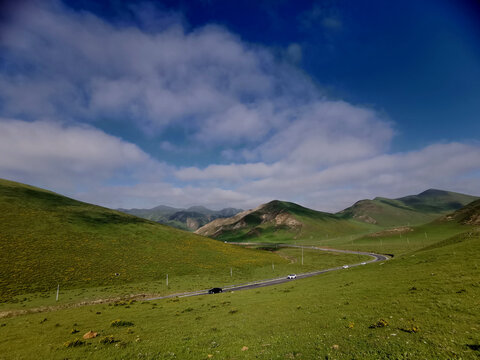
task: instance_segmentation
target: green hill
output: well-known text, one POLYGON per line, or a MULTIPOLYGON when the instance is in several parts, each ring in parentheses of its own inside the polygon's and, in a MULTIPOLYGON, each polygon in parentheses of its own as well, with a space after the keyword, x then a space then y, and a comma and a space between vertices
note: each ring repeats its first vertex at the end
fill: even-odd
POLYGON ((391 199, 379 197, 372 200, 363 200, 359 201, 352 206, 337 214, 347 219, 355 219, 362 222, 384 226, 415 225, 429 222, 440 216, 444 215, 461 208, 467 204, 479 198, 477 197, 453 192, 431 189, 417 195, 413 195, 395 199, 391 199))
POLYGON ((0 300, 19 294, 55 289, 58 283, 63 289, 132 283, 164 279, 167 273, 173 276, 210 274, 216 271, 229 272, 230 268, 241 269, 249 265, 270 265, 274 257, 276 262, 279 258, 271 254, 227 245, 216 241, 116 211, 81 202, 41 189, 5 180, 0 180, 0 300))
POLYGON ((217 219, 197 230, 195 233, 225 241, 289 242, 299 239, 307 239, 311 237, 339 236, 368 231, 372 226, 359 222, 343 218, 337 215, 308 209, 297 204, 289 202, 274 200, 252 210, 248 210, 226 219, 217 219))

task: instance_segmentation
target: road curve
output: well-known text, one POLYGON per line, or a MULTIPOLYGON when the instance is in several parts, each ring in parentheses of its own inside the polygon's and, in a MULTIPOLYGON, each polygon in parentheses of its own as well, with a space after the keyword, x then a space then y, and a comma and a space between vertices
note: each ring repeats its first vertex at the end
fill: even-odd
MULTIPOLYGON (((366 263, 370 263, 389 260, 390 256, 375 253, 325 248, 313 246, 289 245, 280 244, 279 247, 289 247, 309 249, 330 252, 336 252, 369 256, 373 259, 363 262, 366 263)), ((275 285, 295 280, 287 279, 285 275, 283 277, 257 281, 241 284, 231 285, 223 287, 223 291, 231 291, 229 292, 252 289, 275 285)), ((165 299, 179 297, 187 297, 204 295, 208 295, 208 289, 196 291, 173 294, 165 296, 143 299, 143 301, 148 301, 165 299)), ((329 272, 344 269, 342 265, 337 267, 314 271, 306 273, 297 274, 297 279, 307 278, 329 272)), ((231 244, 244 246, 249 245, 261 246, 267 244, 251 243, 229 243, 231 244)), ((349 268, 362 265, 362 263, 348 264, 349 268)))

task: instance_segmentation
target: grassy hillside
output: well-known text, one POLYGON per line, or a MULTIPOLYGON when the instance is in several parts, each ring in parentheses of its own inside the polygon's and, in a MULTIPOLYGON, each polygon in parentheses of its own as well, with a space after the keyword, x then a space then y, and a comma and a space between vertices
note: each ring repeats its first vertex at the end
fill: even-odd
POLYGON ((316 239, 314 244, 362 251, 367 251, 392 254, 396 256, 412 252, 435 245, 447 238, 455 239, 463 234, 469 234, 478 231, 480 223, 480 200, 476 200, 462 208, 428 223, 415 226, 396 227, 382 230, 362 235, 347 236, 331 239, 316 239))
POLYGON ((476 225, 476 226, 480 225, 480 200, 477 200, 460 209, 451 214, 450 214, 439 220, 439 222, 453 222, 466 225, 476 225))
POLYGON ((464 226, 464 233, 437 239, 435 243, 409 251, 406 242, 404 254, 384 263, 376 263, 255 290, 191 298, 183 298, 151 302, 139 302, 126 306, 98 305, 5 319, 0 320, 0 352, 4 358, 99 359, 135 358, 156 359, 340 359, 477 359, 480 354, 480 325, 477 308, 480 295, 480 265, 478 257, 480 250, 480 232, 469 226, 464 226), (76 347, 67 347, 63 344, 80 337, 89 330, 99 331, 100 337, 88 340, 76 347), (111 322, 118 319, 132 323, 124 327, 112 327, 111 322), (112 334, 114 343, 101 343, 102 338, 112 334))
POLYGON ((438 217, 459 209, 478 198, 477 197, 453 192, 431 189, 417 195, 413 195, 395 199, 390 199, 378 197, 373 200, 362 200, 337 214, 349 219, 356 219, 364 222, 386 227, 390 226, 407 225, 416 225, 426 223, 431 221, 438 217))
POLYGON ((251 267, 271 266, 272 261, 279 263, 288 262, 270 253, 239 248, 122 213, 77 201, 45 190, 5 180, 0 180, 0 300, 5 300, 14 295, 55 289, 58 283, 62 289, 84 288, 161 280, 168 274, 173 278, 189 275, 203 278, 205 283, 190 283, 190 286, 208 286, 208 277, 220 273, 227 274, 231 267, 247 276, 251 267))
POLYGON ((373 226, 335 215, 306 208, 290 202, 274 200, 255 209, 241 213, 232 218, 226 219, 218 219, 197 230, 196 233, 216 238, 223 241, 236 242, 240 241, 277 242, 287 243, 303 239, 327 236, 334 237, 349 234, 366 232, 373 226))

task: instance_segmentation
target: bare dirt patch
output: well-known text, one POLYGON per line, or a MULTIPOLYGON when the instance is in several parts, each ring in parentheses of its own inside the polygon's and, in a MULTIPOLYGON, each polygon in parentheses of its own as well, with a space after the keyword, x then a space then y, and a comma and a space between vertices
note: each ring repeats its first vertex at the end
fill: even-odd
POLYGON ((374 233, 368 235, 368 237, 382 237, 387 236, 398 235, 408 233, 413 231, 413 228, 405 226, 403 227, 398 227, 378 232, 374 233))

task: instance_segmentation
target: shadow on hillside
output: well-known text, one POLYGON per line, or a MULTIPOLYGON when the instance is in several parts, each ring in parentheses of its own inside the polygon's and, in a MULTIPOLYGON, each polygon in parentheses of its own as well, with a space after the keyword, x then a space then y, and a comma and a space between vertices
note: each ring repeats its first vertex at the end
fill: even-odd
POLYGON ((72 216, 70 217, 70 221, 73 222, 96 226, 101 225, 136 224, 147 223, 148 221, 144 219, 132 216, 128 216, 112 213, 98 213, 86 211, 80 211, 82 212, 77 212, 72 216))

